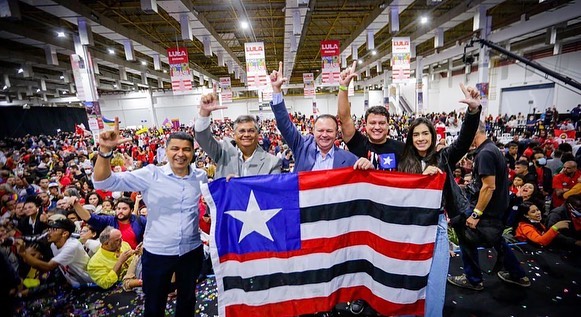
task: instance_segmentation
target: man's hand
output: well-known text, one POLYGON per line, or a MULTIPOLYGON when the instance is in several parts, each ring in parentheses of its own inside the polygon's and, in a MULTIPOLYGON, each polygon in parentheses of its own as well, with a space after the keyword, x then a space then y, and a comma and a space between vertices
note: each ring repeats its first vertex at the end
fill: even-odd
POLYGON ((227 109, 227 106, 220 106, 218 102, 217 89, 217 85, 213 85, 213 92, 202 96, 200 102, 200 109, 199 113, 201 117, 209 117, 212 111, 217 110, 223 109, 227 109))
POLYGON ((356 162, 353 167, 354 170, 365 170, 374 169, 374 167, 373 165, 368 159, 364 158, 359 158, 356 162))
POLYGON ((133 140, 130 138, 122 139, 119 129, 119 121, 118 117, 115 117, 114 130, 112 131, 104 131, 99 134, 99 146, 102 152, 109 152, 120 144, 133 140))
POLYGON ((341 86, 348 87, 352 79, 357 77, 358 76, 355 72, 357 61, 352 62, 352 66, 347 68, 341 72, 339 81, 339 85, 341 86))
POLYGON ((71 207, 72 206, 79 201, 79 198, 75 196, 71 196, 67 198, 66 197, 67 205, 68 203, 71 207))
POLYGON ((476 88, 472 87, 465 87, 463 83, 460 83, 460 87, 463 93, 464 93, 465 99, 459 101, 459 102, 467 104, 469 108, 469 111, 475 111, 480 105, 480 93, 476 88))
POLYGON ((118 261, 120 261, 122 263, 126 262, 135 252, 134 250, 127 250, 119 255, 118 261))
POLYGON ((470 228, 475 229, 478 224, 480 220, 481 219, 477 219, 470 217, 469 216, 466 220, 466 226, 470 228))
POLYGON ((279 67, 278 71, 274 70, 272 72, 270 76, 271 84, 271 85, 273 89, 273 93, 281 93, 281 88, 284 83, 288 80, 287 78, 283 76, 283 66, 282 62, 279 62, 279 67))

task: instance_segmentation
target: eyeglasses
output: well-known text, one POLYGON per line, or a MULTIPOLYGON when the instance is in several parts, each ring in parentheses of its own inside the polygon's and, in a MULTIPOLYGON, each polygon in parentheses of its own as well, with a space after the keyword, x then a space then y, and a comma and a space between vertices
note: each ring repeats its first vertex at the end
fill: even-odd
POLYGON ((244 129, 240 129, 235 132, 241 135, 248 134, 256 134, 257 130, 255 129, 247 129, 249 130, 244 129))

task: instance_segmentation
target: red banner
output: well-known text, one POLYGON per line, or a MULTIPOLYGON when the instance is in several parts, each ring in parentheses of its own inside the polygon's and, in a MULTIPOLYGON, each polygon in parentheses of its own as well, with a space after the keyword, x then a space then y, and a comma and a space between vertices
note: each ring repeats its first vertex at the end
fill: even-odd
POLYGON ((177 47, 179 48, 167 48, 169 64, 179 64, 186 63, 186 65, 189 61, 188 57, 187 48, 181 47, 177 47))
POLYGON ((340 42, 337 40, 330 40, 326 41, 321 41, 321 56, 332 56, 339 55, 340 53, 340 42))

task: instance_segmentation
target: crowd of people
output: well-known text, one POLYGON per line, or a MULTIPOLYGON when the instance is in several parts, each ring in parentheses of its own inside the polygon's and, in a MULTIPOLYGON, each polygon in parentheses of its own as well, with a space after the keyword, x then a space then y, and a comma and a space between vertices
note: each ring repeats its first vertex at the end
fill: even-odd
MULTIPOLYGON (((355 74, 350 67, 341 74, 337 113, 314 116, 287 112, 280 86, 287 80, 280 69, 271 74, 273 93, 272 110, 276 119, 267 120, 245 115, 232 120, 211 120, 212 111, 221 109, 215 94, 203 95, 194 127, 182 127, 178 130, 153 128, 137 135, 134 130, 119 130, 118 120, 114 130, 101 133, 97 143, 81 134, 61 132, 56 135, 44 135, 0 140, 0 249, 2 256, 2 304, 11 305, 13 299, 39 294, 56 283, 67 283, 72 287, 88 286, 105 289, 121 284, 126 291, 141 286, 145 294, 145 316, 164 315, 168 294, 177 289, 176 316, 192 316, 195 302, 195 284, 208 271, 205 250, 211 221, 198 184, 219 178, 319 170, 350 166, 359 169, 373 169, 423 174, 447 173, 447 177, 432 266, 429 277, 425 309, 427 317, 442 315, 446 282, 478 291, 484 288, 476 248, 480 246, 495 248, 503 256, 504 268, 497 275, 503 281, 525 287, 531 284, 502 235, 506 228, 511 228, 515 239, 543 247, 554 247, 577 252, 581 250, 581 163, 580 145, 563 142, 554 136, 553 129, 577 130, 581 105, 572 110, 570 117, 563 122, 552 108, 540 118, 527 120, 522 114, 489 117, 481 123, 479 92, 471 87, 461 87, 467 112, 418 115, 390 115, 385 107, 370 107, 361 118, 351 114, 346 88, 355 74), (448 224, 457 231, 466 274, 447 278, 449 258, 448 224), (498 139, 507 133, 511 134, 511 141, 503 144, 498 139)), ((353 313, 366 308, 365 298, 349 303, 353 313)))

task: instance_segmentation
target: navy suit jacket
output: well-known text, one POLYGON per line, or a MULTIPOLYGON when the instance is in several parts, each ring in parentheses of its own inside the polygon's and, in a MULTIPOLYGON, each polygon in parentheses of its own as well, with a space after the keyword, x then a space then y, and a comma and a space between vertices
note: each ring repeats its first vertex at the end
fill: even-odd
MULTIPOLYGON (((284 101, 275 105, 271 103, 271 107, 276 119, 278 129, 292 151, 295 159, 294 172, 307 171, 312 170, 316 160, 317 146, 313 135, 303 136, 291 121, 288 114, 284 101)), ((335 146, 334 149, 333 168, 349 167, 354 165, 358 158, 353 154, 347 151, 341 149, 335 146)))

